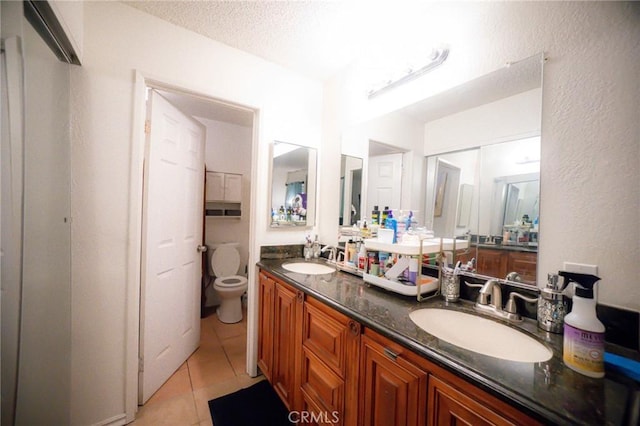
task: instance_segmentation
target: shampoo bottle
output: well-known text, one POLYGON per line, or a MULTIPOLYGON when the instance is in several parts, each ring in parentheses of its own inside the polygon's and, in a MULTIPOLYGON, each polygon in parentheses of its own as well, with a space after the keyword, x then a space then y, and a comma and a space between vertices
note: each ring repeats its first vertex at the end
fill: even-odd
POLYGON ((393 241, 392 239, 393 244, 397 244, 397 221, 393 216, 392 210, 388 210, 388 215, 386 219, 384 224, 386 229, 392 229, 393 231, 393 241))
POLYGON ((372 211, 371 214, 371 224, 374 225, 378 225, 380 224, 379 219, 380 221, 380 211, 377 205, 376 205, 372 211))
POLYGON ((559 275, 571 282, 575 283, 575 293, 571 312, 564 319, 564 331, 563 362, 570 368, 577 372, 590 377, 597 378, 604 378, 605 327, 598 319, 596 313, 596 300, 594 296, 593 286, 601 278, 588 274, 583 274, 560 271, 559 275))

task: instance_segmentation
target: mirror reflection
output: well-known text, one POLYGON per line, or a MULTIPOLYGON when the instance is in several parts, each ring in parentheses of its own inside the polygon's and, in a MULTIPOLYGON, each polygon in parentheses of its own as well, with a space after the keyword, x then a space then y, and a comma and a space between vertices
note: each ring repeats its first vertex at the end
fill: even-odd
POLYGON ((270 219, 271 227, 287 227, 312 225, 314 220, 315 177, 316 161, 316 149, 283 142, 275 141, 272 145, 272 161, 271 204, 270 219))
POLYGON ((339 223, 340 226, 352 226, 367 215, 362 213, 362 183, 363 159, 342 154, 341 159, 340 190, 339 223))
MULTIPOLYGON (((415 215, 418 222, 442 237, 472 236, 473 250, 468 255, 477 259, 477 273, 503 278, 510 272, 516 272, 519 281, 536 284, 537 246, 540 218, 539 201, 540 140, 543 54, 538 54, 406 107, 347 130, 343 136, 343 144, 348 144, 350 152, 370 141, 384 140, 404 152, 403 176, 400 187, 401 205, 389 207, 422 211, 415 215), (414 155, 426 155, 426 164, 417 165, 414 155)), ((365 165, 367 210, 373 209, 375 193, 369 178, 376 166, 369 158, 365 165)))
POLYGON ((367 212, 380 211, 392 209, 399 209, 401 205, 403 157, 404 150, 397 147, 376 141, 370 140, 369 145, 367 189, 367 212))

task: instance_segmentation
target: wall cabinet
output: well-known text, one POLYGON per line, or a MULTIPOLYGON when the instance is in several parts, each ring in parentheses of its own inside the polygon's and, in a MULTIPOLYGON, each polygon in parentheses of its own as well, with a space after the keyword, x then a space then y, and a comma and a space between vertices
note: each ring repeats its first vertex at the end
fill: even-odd
POLYGON ((242 191, 242 175, 238 174, 206 171, 206 175, 205 196, 206 212, 208 216, 241 216, 242 191))
POLYGON ((391 340, 368 328, 364 329, 359 323, 312 297, 279 280, 267 272, 259 271, 259 320, 258 365, 289 410, 313 413, 311 424, 357 425, 366 426, 465 424, 526 425, 539 424, 515 408, 391 340))

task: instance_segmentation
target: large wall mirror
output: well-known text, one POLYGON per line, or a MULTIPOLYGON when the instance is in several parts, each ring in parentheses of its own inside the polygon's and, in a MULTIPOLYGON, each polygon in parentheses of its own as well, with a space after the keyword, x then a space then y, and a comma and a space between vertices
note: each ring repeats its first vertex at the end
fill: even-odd
POLYGON ((272 144, 271 157, 271 209, 269 213, 269 223, 272 228, 284 228, 313 226, 315 218, 316 159, 316 149, 283 142, 276 141, 272 144))
POLYGON ((341 159, 340 190, 339 221, 339 226, 350 226, 356 224, 367 215, 362 210, 363 159, 342 154, 341 159))
MULTIPOLYGON (((539 227, 542 219, 539 214, 540 130, 541 126, 543 54, 537 54, 429 98, 348 130, 343 137, 343 144, 356 140, 372 140, 373 130, 385 129, 387 140, 403 141, 402 148, 423 154, 424 167, 409 166, 402 180, 421 183, 421 190, 404 191, 403 206, 419 205, 421 212, 416 216, 420 224, 432 229, 436 236, 449 237, 472 236, 472 250, 467 256, 476 258, 478 274, 503 278, 512 271, 522 283, 536 284, 539 227)), ((371 164, 366 164, 365 175, 371 173, 371 164)), ((366 188, 362 191, 367 195, 371 190, 366 188)))

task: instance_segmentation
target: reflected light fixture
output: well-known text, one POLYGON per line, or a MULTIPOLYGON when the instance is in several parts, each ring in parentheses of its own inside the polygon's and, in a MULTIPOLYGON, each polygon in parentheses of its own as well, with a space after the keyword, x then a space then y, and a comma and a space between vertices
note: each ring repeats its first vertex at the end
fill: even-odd
POLYGON ((439 48, 437 49, 433 49, 429 58, 429 62, 425 65, 418 69, 410 69, 402 76, 394 80, 389 80, 371 89, 368 93, 368 98, 371 99, 391 89, 399 86, 415 79, 431 71, 439 66, 447 59, 449 52, 449 48, 439 48))

